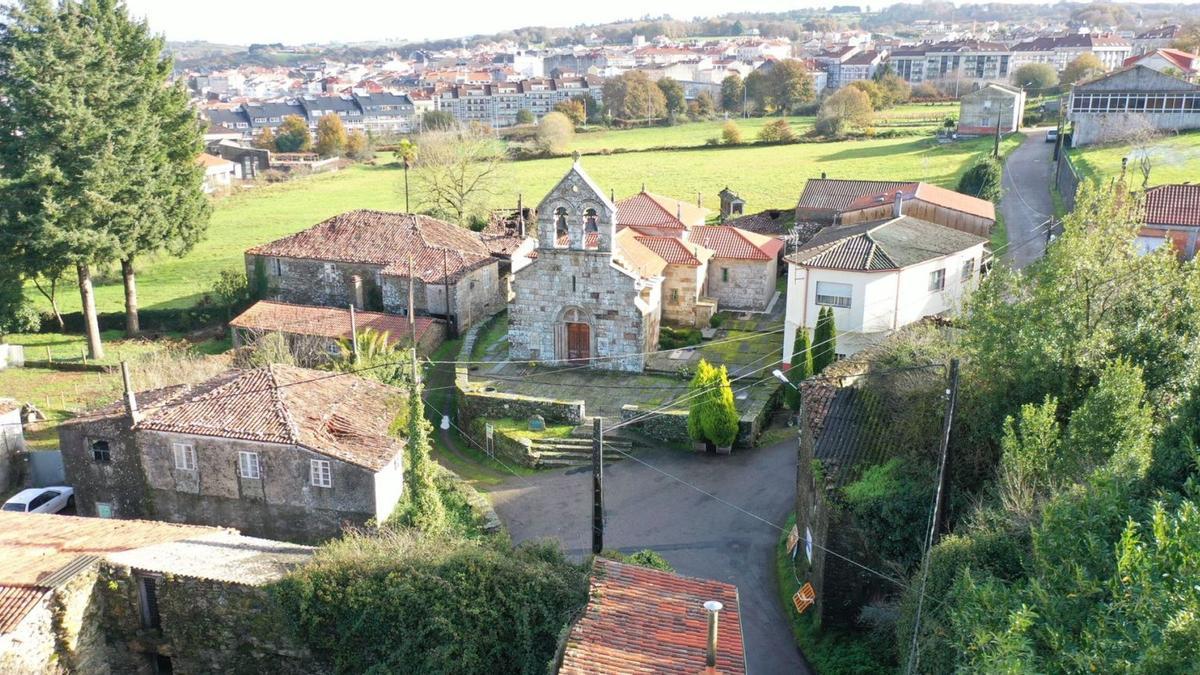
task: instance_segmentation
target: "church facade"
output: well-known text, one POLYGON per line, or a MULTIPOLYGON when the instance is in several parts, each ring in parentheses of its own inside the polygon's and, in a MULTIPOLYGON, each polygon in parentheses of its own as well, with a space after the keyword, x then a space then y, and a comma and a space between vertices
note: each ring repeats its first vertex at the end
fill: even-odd
POLYGON ((659 257, 616 246, 617 208, 576 162, 537 207, 538 247, 535 260, 514 275, 512 298, 509 305, 509 354, 512 359, 544 361, 562 365, 586 365, 598 369, 632 372, 643 371, 646 353, 658 349, 664 263, 659 257))

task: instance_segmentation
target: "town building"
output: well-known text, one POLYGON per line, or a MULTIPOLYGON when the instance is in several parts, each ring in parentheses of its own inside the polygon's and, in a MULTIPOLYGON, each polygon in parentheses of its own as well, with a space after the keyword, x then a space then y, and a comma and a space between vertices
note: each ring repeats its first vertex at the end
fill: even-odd
POLYGON ((1071 124, 1070 146, 1077 147, 1127 138, 1130 134, 1167 132, 1200 129, 1200 86, 1170 75, 1158 72, 1144 65, 1139 65, 1118 71, 1073 86, 1068 100, 1067 117, 1071 124))
POLYGON ((737 587, 728 583, 691 577, 598 557, 593 562, 588 603, 582 615, 570 627, 557 672, 563 675, 597 675, 613 673, 719 673, 723 675, 737 675, 746 673, 746 658, 742 631, 740 602, 737 587), (715 664, 706 667, 708 649, 712 647, 715 664), (710 621, 716 621, 715 634, 710 642, 710 621))
POLYGON ((1170 244, 1181 260, 1192 260, 1196 255, 1200 233, 1200 184, 1185 183, 1155 186, 1147 189, 1144 196, 1144 223, 1137 236, 1138 246, 1144 251, 1151 251, 1170 244))
POLYGON ((196 385, 180 385, 143 392, 126 391, 124 401, 63 422, 58 431, 67 482, 75 488, 76 505, 80 515, 126 519, 149 518, 172 522, 233 527, 250 534, 308 543, 339 536, 343 525, 386 520, 402 493, 402 442, 388 434, 401 392, 391 387, 355 376, 274 364, 250 370, 229 370, 196 385))
POLYGON ((889 334, 924 317, 955 312, 979 278, 986 238, 906 215, 881 220, 831 226, 821 230, 795 252, 785 257, 789 266, 783 361, 789 361, 797 327, 815 328, 820 309, 832 308, 838 333, 837 353, 848 356, 885 338, 889 334))
POLYGON ((539 78, 520 81, 469 85, 457 84, 435 92, 433 96, 435 109, 448 112, 461 122, 480 122, 496 127, 515 126, 518 113, 522 110, 527 110, 538 120, 553 110, 556 104, 578 97, 599 101, 601 80, 588 77, 573 77, 569 78, 539 78))
POLYGON ((247 146, 237 141, 225 139, 219 141, 206 143, 206 153, 234 163, 234 177, 239 180, 252 180, 260 177, 262 173, 271 168, 271 152, 266 149, 247 146))
POLYGON ((1130 43, 1120 36, 1107 34, 1073 34, 1061 36, 1042 36, 1014 45, 1011 49, 1011 70, 1014 71, 1021 66, 1030 63, 1047 63, 1060 72, 1078 57, 1086 53, 1094 54, 1106 70, 1120 68, 1125 59, 1129 57, 1132 51, 1130 43))
POLYGON ((851 180, 821 178, 808 180, 798 202, 796 213, 796 223, 813 223, 818 226, 840 223, 845 224, 880 220, 905 214, 944 226, 988 238, 996 221, 995 206, 989 201, 923 182, 851 180))
POLYGON ((891 70, 910 83, 915 84, 928 81, 947 80, 963 80, 976 82, 1007 81, 1012 71, 1016 66, 1012 64, 1010 50, 1004 44, 977 40, 963 40, 921 44, 898 48, 889 53, 888 60, 891 70))
POLYGON ((237 166, 232 162, 207 153, 201 153, 197 158, 196 162, 206 170, 202 188, 205 193, 210 194, 229 190, 232 186, 237 166))
POLYGON ((293 637, 286 618, 272 615, 266 587, 312 557, 311 547, 243 536, 235 530, 146 521, 112 520, 56 515, 0 512, 0 673, 128 673, 219 672, 323 673, 327 669, 293 637))
POLYGON ((1018 131, 1023 117, 1026 95, 1021 88, 993 82, 989 82, 978 90, 964 94, 960 99, 960 110, 957 131, 960 135, 982 135, 999 132, 1005 134, 1018 131))
POLYGON ((408 316, 409 284, 412 279, 413 309, 416 314, 449 319, 451 332, 463 330, 504 308, 504 285, 499 275, 499 260, 479 233, 428 216, 368 210, 355 210, 335 216, 296 234, 249 249, 245 255, 246 270, 252 286, 263 290, 263 298, 301 305, 322 305, 343 308, 353 304, 356 308, 408 316))
POLYGON ((1194 82, 1200 72, 1200 56, 1172 48, 1161 48, 1130 57, 1123 62, 1126 69, 1140 64, 1158 72, 1182 78, 1194 82))
POLYGON ((1178 24, 1169 24, 1161 26, 1136 34, 1131 41, 1133 55, 1139 55, 1146 54, 1162 48, 1168 48, 1180 34, 1182 27, 1178 24))
POLYGON ((425 355, 432 353, 445 339, 445 321, 419 316, 411 322, 405 317, 394 314, 364 311, 355 311, 345 308, 293 304, 263 300, 255 303, 228 323, 234 348, 253 344, 264 335, 278 333, 284 337, 293 356, 298 364, 307 367, 317 367, 342 354, 342 345, 350 342, 353 333, 352 327, 360 333, 369 330, 387 337, 389 347, 408 347, 414 344, 414 329, 418 354, 425 355))
POLYGON ((868 80, 873 78, 883 63, 886 54, 878 51, 870 50, 868 51, 859 51, 843 61, 831 63, 827 68, 828 78, 826 84, 828 88, 837 89, 856 81, 868 80))

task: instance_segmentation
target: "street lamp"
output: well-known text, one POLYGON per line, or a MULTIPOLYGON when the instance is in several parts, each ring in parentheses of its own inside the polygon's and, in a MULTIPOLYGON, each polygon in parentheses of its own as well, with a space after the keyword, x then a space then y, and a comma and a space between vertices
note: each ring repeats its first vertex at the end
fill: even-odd
POLYGON ((772 375, 784 383, 789 385, 798 390, 798 387, 792 382, 790 380, 783 371, 779 369, 772 370, 772 375))

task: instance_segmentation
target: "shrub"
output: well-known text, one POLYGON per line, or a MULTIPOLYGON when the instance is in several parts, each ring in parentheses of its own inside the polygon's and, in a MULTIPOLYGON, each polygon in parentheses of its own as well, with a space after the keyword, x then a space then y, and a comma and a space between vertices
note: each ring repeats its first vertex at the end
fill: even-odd
POLYGON ((658 553, 650 549, 643 549, 627 555, 615 549, 610 549, 602 552, 600 556, 611 560, 668 572, 675 572, 674 568, 658 553))
POLYGON ((790 125, 786 119, 779 119, 769 123, 762 128, 759 133, 758 138, 760 142, 770 143, 793 142, 795 139, 795 134, 790 125))
POLYGON ((701 343, 702 337, 699 330, 692 328, 680 328, 676 329, 668 326, 663 326, 660 331, 660 336, 659 345, 660 349, 677 349, 696 345, 701 343))
POLYGON ((517 111, 515 120, 517 124, 532 124, 535 122, 535 118, 532 112, 527 109, 523 108, 517 111))
POLYGON ((537 140, 539 148, 550 154, 561 154, 567 152, 574 135, 574 126, 570 118, 562 112, 551 112, 544 116, 538 124, 537 131, 537 140))
POLYGON ((722 128, 722 142, 726 145, 734 145, 741 144, 743 140, 741 132, 737 125, 732 121, 727 121, 722 128))
POLYGON ((980 160, 963 174, 957 186, 958 192, 990 201, 996 201, 1001 197, 1002 175, 1002 165, 996 158, 988 157, 980 160))

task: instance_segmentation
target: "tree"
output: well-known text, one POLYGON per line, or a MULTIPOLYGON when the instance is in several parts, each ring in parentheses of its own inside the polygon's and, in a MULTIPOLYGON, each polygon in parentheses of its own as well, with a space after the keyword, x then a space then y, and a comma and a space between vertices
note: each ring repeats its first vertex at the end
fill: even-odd
POLYGON ((816 99, 812 78, 800 61, 793 59, 776 60, 766 77, 767 96, 772 109, 781 116, 794 113, 798 107, 810 103, 816 99))
POLYGON ((890 107, 908 102, 912 96, 912 87, 908 82, 893 72, 887 70, 875 80, 881 92, 884 107, 890 107))
POLYGON ((586 121, 586 115, 583 102, 578 99, 565 100, 556 104, 553 110, 561 114, 565 115, 573 126, 582 126, 586 121))
POLYGON ((404 499, 398 506, 397 522, 424 532, 431 533, 441 531, 447 526, 445 506, 435 481, 435 468, 430 456, 431 448, 429 437, 432 426, 425 417, 423 397, 423 385, 417 374, 417 358, 415 348, 411 348, 410 355, 413 373, 408 379, 407 406, 407 436, 405 440, 404 499))
POLYGON ((289 115, 284 117, 276 138, 276 147, 280 153, 308 152, 312 147, 312 137, 306 121, 300 115, 289 115))
POLYGON ((740 128, 731 120, 726 122, 722 127, 722 142, 727 145, 736 145, 742 143, 742 136, 740 128))
POLYGON ((628 70, 620 76, 606 79, 602 89, 602 96, 605 107, 614 118, 628 121, 660 119, 667 114, 667 102, 662 90, 648 76, 644 70, 628 70))
POLYGON ((1081 54, 1068 64, 1061 74, 1061 81, 1066 84, 1073 84, 1102 75, 1105 71, 1104 66, 1095 54, 1091 52, 1086 52, 1081 54))
POLYGON ((736 409, 734 397, 726 366, 722 365, 715 369, 715 375, 709 383, 709 394, 711 398, 711 404, 702 421, 705 435, 717 448, 730 448, 737 438, 739 426, 739 415, 736 409))
POLYGON ((459 126, 457 120, 451 112, 443 110, 432 110, 422 114, 420 120, 421 128, 425 131, 442 131, 451 130, 459 126))
POLYGON ((739 113, 743 112, 743 97, 745 93, 744 84, 741 77, 738 73, 734 72, 724 78, 721 83, 720 100, 722 109, 728 112, 735 112, 739 113))
POLYGON ((320 156, 326 158, 339 156, 343 153, 347 143, 347 133, 339 115, 333 114, 327 114, 320 117, 317 126, 315 150, 320 156))
POLYGON ((44 0, 31 0, 6 8, 6 30, 0 40, 0 98, 6 102, 0 110, 0 213, 5 224, 0 239, 3 263, 31 278, 52 277, 69 265, 76 269, 89 352, 94 359, 103 358, 91 274, 92 265, 121 260, 132 329, 137 327, 132 258, 148 244, 184 248, 200 236, 207 221, 207 203, 200 188, 204 171, 194 163, 202 142, 201 128, 182 87, 167 85, 172 68, 160 39, 152 37, 144 23, 131 21, 123 5, 95 2, 55 4, 44 0))
POLYGON ((538 124, 537 131, 537 142, 542 151, 551 154, 562 154, 567 152, 573 139, 574 133, 574 127, 572 121, 564 114, 560 112, 551 112, 544 116, 538 124))
POLYGON ((397 145, 396 154, 396 158, 402 165, 404 172, 403 186, 405 199, 405 213, 411 213, 410 205, 409 184, 409 170, 416 162, 418 151, 416 144, 410 138, 402 138, 397 145))
POLYGON ((845 86, 856 89, 867 95, 873 110, 879 110, 885 107, 884 93, 876 82, 872 80, 856 80, 845 86))
POLYGON ((0 320, 0 344, 5 336, 12 333, 35 332, 40 328, 40 317, 25 297, 23 280, 14 268, 0 270, 0 320))
POLYGON ((265 149, 273 152, 277 151, 276 140, 275 134, 270 127, 264 127, 258 136, 256 136, 253 142, 254 146, 261 149, 265 149))
POLYGON ((818 319, 813 336, 813 343, 811 349, 813 374, 820 374, 825 368, 836 360, 836 329, 832 307, 822 307, 818 315, 818 319))
POLYGON ((525 125, 532 124, 536 121, 532 112, 526 108, 522 108, 517 111, 515 122, 519 125, 525 125))
POLYGON ((790 125, 786 119, 777 119, 762 127, 758 136, 758 141, 766 143, 783 143, 795 141, 795 135, 790 125))
POLYGON ((421 154, 416 163, 416 176, 423 205, 431 213, 465 227, 473 217, 484 217, 499 174, 502 160, 493 138, 482 130, 468 128, 455 131, 427 132, 420 137, 421 154))
POLYGON ((687 420, 687 428, 689 437, 695 442, 703 442, 707 440, 704 425, 704 421, 710 412, 712 397, 708 394, 716 378, 716 371, 706 360, 702 358, 689 385, 687 393, 689 404, 689 412, 687 420))
POLYGON ((1200 20, 1192 20, 1183 23, 1178 30, 1174 39, 1171 44, 1171 47, 1188 53, 1195 54, 1200 53, 1200 20))
POLYGON ((1000 160, 990 156, 981 159, 973 165, 962 175, 956 188, 958 192, 993 202, 999 202, 1002 190, 1002 176, 1003 166, 1000 160))
POLYGON ((745 30, 743 25, 740 19, 733 22, 731 29, 731 35, 735 36, 739 36, 743 35, 745 30))
POLYGON ((674 79, 669 77, 663 77, 658 80, 657 85, 664 97, 665 103, 665 107, 667 114, 672 116, 679 115, 685 112, 686 108, 685 94, 682 85, 674 79))
POLYGON ((344 152, 345 156, 351 159, 359 161, 369 159, 372 155, 369 138, 362 130, 354 130, 347 134, 344 152))
POLYGON ((814 374, 813 361, 808 330, 805 326, 797 326, 796 335, 790 365, 787 375, 789 380, 794 386, 785 386, 785 400, 789 408, 794 412, 799 412, 801 404, 801 396, 798 388, 799 384, 814 374))
POLYGON ((1026 89, 1036 91, 1042 91, 1056 86, 1059 81, 1058 74, 1052 65, 1044 63, 1028 63, 1019 67, 1012 73, 1011 80, 1013 84, 1026 89))
POLYGON ((761 68, 750 73, 744 80, 745 103, 751 104, 754 115, 765 115, 769 110, 771 103, 771 93, 767 75, 761 68))
POLYGON ((699 92, 694 100, 696 117, 703 119, 709 118, 715 113, 716 105, 715 101, 711 93, 705 90, 699 92))
POLYGON ((873 111, 868 95, 856 88, 844 87, 828 97, 819 110, 815 127, 817 132, 829 136, 839 136, 852 127, 863 127, 870 124, 873 111))

